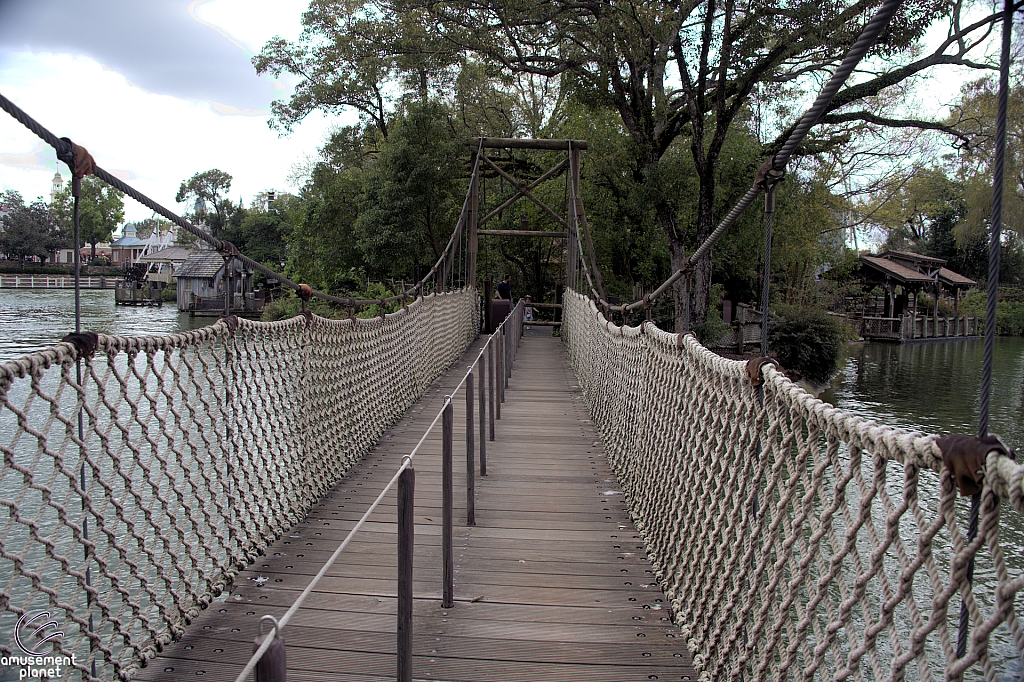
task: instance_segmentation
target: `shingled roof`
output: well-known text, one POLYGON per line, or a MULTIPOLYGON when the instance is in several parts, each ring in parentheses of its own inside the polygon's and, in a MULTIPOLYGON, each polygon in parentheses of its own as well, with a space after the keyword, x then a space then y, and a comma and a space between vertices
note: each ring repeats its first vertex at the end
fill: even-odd
POLYGON ((870 256, 864 255, 859 258, 863 264, 892 278, 901 283, 926 283, 934 281, 931 277, 887 259, 875 256, 870 256))
POLYGON ((175 276, 179 278, 187 277, 198 278, 211 278, 215 276, 224 265, 224 259, 219 253, 213 252, 200 252, 192 255, 176 269, 175 276))

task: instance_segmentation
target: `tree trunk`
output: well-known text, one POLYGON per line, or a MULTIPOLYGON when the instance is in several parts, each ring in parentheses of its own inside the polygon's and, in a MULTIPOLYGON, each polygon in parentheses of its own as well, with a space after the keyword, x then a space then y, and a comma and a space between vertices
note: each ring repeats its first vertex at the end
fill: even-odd
MULTIPOLYGON (((704 323, 709 307, 712 276, 712 269, 711 250, 701 260, 694 264, 693 290, 691 296, 691 329, 696 329, 704 323)), ((700 176, 698 205, 697 228, 697 243, 698 247, 708 238, 714 229, 714 199, 715 185, 713 168, 700 176)))
POLYGON ((94 259, 96 258, 96 250, 97 242, 93 241, 92 243, 91 241, 91 258, 94 259))

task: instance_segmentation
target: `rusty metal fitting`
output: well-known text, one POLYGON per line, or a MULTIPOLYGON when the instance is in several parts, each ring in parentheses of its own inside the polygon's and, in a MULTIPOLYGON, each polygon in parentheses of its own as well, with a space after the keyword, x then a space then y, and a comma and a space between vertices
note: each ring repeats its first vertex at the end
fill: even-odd
POLYGON ((307 310, 303 310, 301 313, 305 320, 305 325, 307 329, 312 325, 313 319, 313 313, 307 310))
POLYGON ((308 301, 311 299, 313 292, 312 287, 306 284, 298 284, 298 293, 300 297, 303 301, 308 301))
POLYGON ((227 325, 228 329, 232 333, 236 331, 239 325, 239 319, 237 315, 232 314, 230 315, 221 316, 220 319, 222 321, 227 325))
POLYGON ((80 333, 71 333, 63 337, 62 341, 73 345, 77 350, 79 357, 84 357, 89 358, 93 356, 98 346, 98 334, 94 332, 82 332, 80 333))
POLYGON ((774 168, 774 157, 768 159, 758 167, 755 179, 755 185, 767 191, 772 186, 782 181, 786 174, 785 169, 781 170, 774 168))
POLYGON ((976 437, 960 434, 949 434, 935 441, 941 452, 944 465, 953 477, 959 489, 961 496, 971 496, 981 492, 985 469, 987 454, 994 450, 1011 459, 1015 459, 1015 453, 998 435, 992 434, 982 437, 976 437))
POLYGON ((58 155, 59 160, 63 161, 71 170, 73 178, 80 179, 87 175, 91 175, 95 172, 96 166, 95 160, 89 152, 83 147, 74 143, 67 136, 60 139, 67 143, 70 147, 68 152, 58 155))
POLYGON ((386 302, 384 298, 378 299, 379 315, 383 320, 386 315, 386 302))
POLYGON ((752 387, 758 387, 764 385, 764 378, 762 374, 762 368, 767 364, 774 366, 777 370, 781 370, 780 366, 777 361, 772 358, 766 357, 759 357, 747 360, 746 369, 752 387))
POLYGON ((218 252, 225 256, 232 257, 238 257, 242 255, 235 245, 231 242, 222 240, 218 249, 218 252))

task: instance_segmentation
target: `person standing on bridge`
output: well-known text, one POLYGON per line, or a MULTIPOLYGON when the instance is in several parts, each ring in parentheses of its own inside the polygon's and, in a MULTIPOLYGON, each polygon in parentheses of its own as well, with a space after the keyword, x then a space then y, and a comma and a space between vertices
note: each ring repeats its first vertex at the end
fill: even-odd
POLYGON ((506 274, 501 282, 497 285, 496 290, 499 299, 511 300, 511 275, 506 274))

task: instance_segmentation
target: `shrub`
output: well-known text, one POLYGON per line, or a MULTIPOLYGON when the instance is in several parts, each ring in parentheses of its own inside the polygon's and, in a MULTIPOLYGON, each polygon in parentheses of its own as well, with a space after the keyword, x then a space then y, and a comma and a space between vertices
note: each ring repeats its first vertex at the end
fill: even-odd
POLYGON ((172 286, 167 286, 162 289, 161 294, 162 300, 165 302, 172 302, 177 300, 177 292, 176 287, 172 286))
POLYGON ((781 312, 772 325, 769 335, 770 346, 781 363, 787 370, 794 370, 807 380, 817 383, 827 383, 837 369, 845 339, 845 331, 842 324, 828 315, 825 311, 817 308, 792 308, 781 312))

